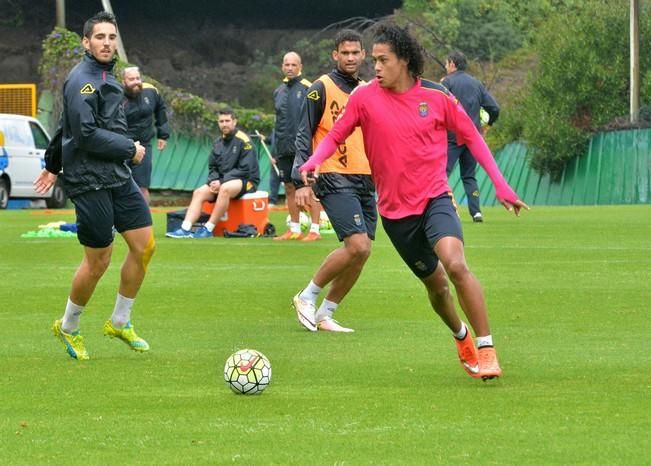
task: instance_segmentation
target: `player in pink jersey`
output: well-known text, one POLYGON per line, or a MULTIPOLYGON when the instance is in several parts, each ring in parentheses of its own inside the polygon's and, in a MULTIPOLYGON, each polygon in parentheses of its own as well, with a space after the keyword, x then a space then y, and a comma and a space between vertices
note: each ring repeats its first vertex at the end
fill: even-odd
POLYGON ((487 380, 502 375, 493 344, 485 301, 480 283, 470 271, 465 260, 462 228, 446 177, 447 151, 447 130, 454 131, 460 144, 465 144, 495 184, 497 198, 507 209, 519 215, 521 209, 529 209, 505 181, 482 137, 459 103, 442 85, 421 79, 424 60, 420 45, 406 30, 393 25, 383 24, 376 29, 372 53, 377 78, 353 92, 343 114, 310 158, 299 170, 305 182, 319 175, 319 165, 333 154, 338 146, 358 125, 362 129, 365 147, 378 195, 378 208, 384 228, 396 249, 415 275, 420 278, 426 287, 431 305, 454 335, 461 364, 470 376, 487 380), (458 315, 449 289, 448 278, 452 281, 462 308, 476 335, 475 343, 468 328, 458 315))

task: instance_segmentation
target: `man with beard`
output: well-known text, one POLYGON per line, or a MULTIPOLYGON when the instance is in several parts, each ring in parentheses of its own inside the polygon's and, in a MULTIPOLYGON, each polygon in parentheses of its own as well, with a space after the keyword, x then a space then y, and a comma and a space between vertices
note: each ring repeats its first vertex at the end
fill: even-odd
POLYGON ((33 184, 37 192, 44 193, 52 187, 61 173, 66 193, 75 206, 79 242, 84 246, 84 257, 74 276, 63 317, 55 321, 52 330, 72 358, 79 360, 90 359, 79 329, 80 317, 101 278, 110 265, 115 231, 122 235, 128 247, 128 252, 120 273, 120 283, 113 313, 103 326, 104 335, 122 340, 134 351, 142 352, 150 350, 147 342, 136 334, 131 321, 131 310, 146 273, 155 248, 151 213, 126 164, 130 160, 137 164, 144 158, 145 147, 126 136, 127 124, 122 105, 123 89, 112 73, 116 61, 117 25, 114 15, 101 11, 84 23, 82 44, 86 51, 83 59, 69 74, 63 86, 63 109, 60 126, 51 141, 45 155, 45 168, 33 184))
POLYGON ((157 89, 152 84, 143 83, 138 67, 128 67, 123 70, 123 83, 125 96, 123 104, 128 126, 127 137, 140 142, 146 149, 145 156, 141 163, 137 164, 129 162, 133 176, 148 204, 150 200, 149 188, 151 183, 152 161, 152 149, 150 141, 156 135, 158 140, 157 147, 159 151, 163 151, 170 136, 165 104, 157 89), (155 122, 156 133, 153 131, 155 122))
MULTIPOLYGON (((334 312, 356 282, 371 252, 371 242, 375 237, 377 218, 375 191, 367 158, 364 149, 361 129, 357 128, 337 150, 336 154, 328 159, 321 168, 321 175, 313 187, 303 186, 296 190, 296 201, 299 207, 311 205, 314 194, 318 196, 339 239, 344 245, 328 255, 307 286, 292 299, 299 322, 310 331, 352 332, 352 329, 341 326, 333 317, 334 312), (327 284, 332 284, 320 306, 316 310, 316 301, 321 291, 327 284)), ((339 116, 344 110, 351 92, 364 83, 359 77, 359 72, 365 58, 361 35, 354 30, 344 29, 335 36, 332 57, 337 67, 329 73, 317 79, 308 90, 302 109, 296 141, 296 158, 294 164, 294 183, 299 187, 302 183, 297 168, 307 161, 313 150, 328 133, 339 116)))

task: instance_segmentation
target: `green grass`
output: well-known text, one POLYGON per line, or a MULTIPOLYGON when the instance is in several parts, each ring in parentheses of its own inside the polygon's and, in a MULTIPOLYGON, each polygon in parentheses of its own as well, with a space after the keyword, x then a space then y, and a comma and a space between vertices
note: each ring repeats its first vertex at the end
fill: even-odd
MULTIPOLYGON (((357 331, 350 335, 305 332, 298 324, 288 302, 337 243, 332 235, 315 244, 277 244, 268 239, 171 240, 164 237, 165 213, 154 214, 158 248, 133 313, 138 332, 152 344, 150 354, 131 353, 124 344, 102 337, 101 326, 111 313, 125 247, 121 239, 115 242, 114 259, 81 320, 91 360, 81 363, 70 359, 48 329, 61 314, 82 250, 75 239, 21 239, 19 234, 53 220, 74 220, 71 212, 46 216, 37 211, 0 211, 0 464, 276 464, 281 465, 454 464, 650 464, 651 361, 648 348, 651 289, 651 205, 571 208, 535 208, 518 220, 500 209, 485 209, 486 224, 464 223, 468 263, 483 284, 504 374, 501 380, 485 383, 469 378, 458 364, 451 336, 429 308, 423 288, 404 266, 381 230, 362 278, 341 307, 337 318, 357 331), (233 394, 222 382, 222 368, 229 353, 248 346, 266 353, 273 365, 273 382, 261 396, 247 397, 233 394)), ((273 213, 272 220, 282 230, 284 213, 273 213)))

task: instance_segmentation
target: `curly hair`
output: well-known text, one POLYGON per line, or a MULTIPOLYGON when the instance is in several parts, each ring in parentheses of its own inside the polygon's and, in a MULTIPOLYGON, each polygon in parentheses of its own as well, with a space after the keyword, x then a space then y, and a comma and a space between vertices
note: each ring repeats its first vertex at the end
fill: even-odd
POLYGON ((108 23, 112 24, 117 28, 117 24, 116 17, 111 13, 104 11, 100 11, 92 17, 85 22, 83 29, 83 36, 90 39, 95 25, 101 23, 108 23))
POLYGON ((412 77, 417 78, 423 74, 424 68, 424 56, 422 48, 415 38, 408 32, 407 28, 402 28, 396 25, 385 23, 380 23, 374 31, 373 44, 388 44, 399 59, 403 59, 407 61, 408 65, 408 70, 412 77))

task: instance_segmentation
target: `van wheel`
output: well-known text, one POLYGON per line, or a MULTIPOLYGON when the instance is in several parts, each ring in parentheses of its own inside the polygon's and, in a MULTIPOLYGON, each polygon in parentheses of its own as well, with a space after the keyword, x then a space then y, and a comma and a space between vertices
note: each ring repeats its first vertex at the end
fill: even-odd
POLYGON ((9 192, 7 183, 4 179, 0 179, 0 209, 6 209, 8 206, 9 196, 9 192))
POLYGON ((62 184, 58 179, 53 188, 52 195, 50 199, 46 199, 46 206, 52 209, 65 208, 67 201, 67 197, 64 192, 62 184))

